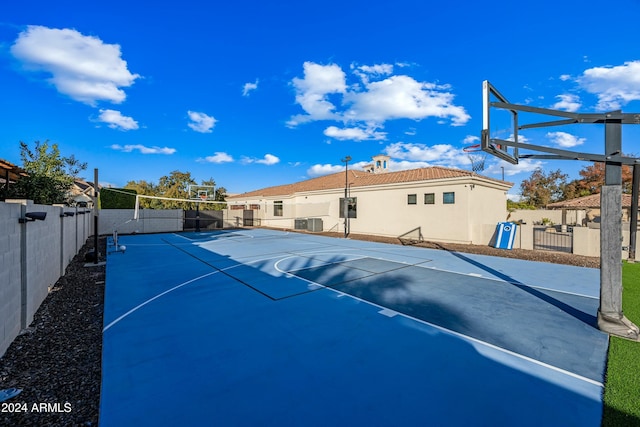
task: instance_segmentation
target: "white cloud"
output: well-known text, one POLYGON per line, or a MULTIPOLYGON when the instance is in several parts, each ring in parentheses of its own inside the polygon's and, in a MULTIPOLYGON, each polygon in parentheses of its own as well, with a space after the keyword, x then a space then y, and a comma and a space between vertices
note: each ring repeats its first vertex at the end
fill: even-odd
POLYGON ((268 165, 272 165, 276 164, 280 162, 280 160, 278 157, 271 154, 266 154, 263 159, 255 161, 258 163, 268 165))
POLYGON ((539 160, 529 159, 520 159, 517 165, 512 164, 503 160, 494 163, 490 162, 488 167, 481 174, 488 176, 494 175, 500 179, 504 169, 504 176, 507 177, 512 176, 520 173, 531 172, 543 166, 543 162, 539 160))
POLYGON ((201 162, 214 163, 218 163, 216 164, 232 162, 234 161, 233 157, 228 154, 224 152, 215 152, 213 156, 208 156, 204 158, 202 158, 197 160, 201 162))
POLYGON ((562 94, 555 97, 560 100, 551 107, 554 109, 562 110, 570 112, 574 112, 578 110, 582 105, 578 96, 571 94, 562 94))
POLYGON ((371 78, 379 77, 389 75, 393 73, 393 65, 389 64, 375 64, 377 65, 369 66, 365 65, 356 67, 352 65, 352 68, 355 68, 353 72, 355 75, 359 76, 363 83, 367 84, 371 78))
POLYGON ((324 131, 324 135, 339 140, 352 140, 356 141, 369 140, 382 140, 386 139, 386 133, 382 132, 378 132, 373 128, 343 128, 341 129, 335 126, 329 126, 324 131))
POLYGON ((204 133, 211 133, 214 126, 217 120, 213 117, 201 112, 188 111, 189 118, 192 122, 187 124, 191 129, 197 132, 204 133))
POLYGON ((249 97, 250 92, 257 89, 258 87, 258 80, 256 80, 255 83, 245 83, 245 85, 243 87, 243 96, 247 97, 248 95, 249 97))
POLYGON ((561 81, 566 81, 571 80, 571 75, 565 74, 561 75, 559 76, 561 77, 559 77, 561 81))
POLYGON ((344 165, 339 165, 323 164, 317 164, 312 166, 306 171, 308 176, 313 177, 321 176, 342 171, 346 170, 345 169, 344 165))
POLYGON ((390 171, 397 171, 414 169, 427 167, 434 166, 431 163, 422 161, 409 161, 405 160, 397 161, 392 160, 388 162, 388 167, 390 171))
POLYGON ((478 136, 472 135, 468 135, 464 138, 463 142, 465 145, 474 144, 474 145, 480 141, 480 139, 478 136))
POLYGON ((127 62, 122 59, 119 45, 105 43, 97 37, 86 36, 73 29, 56 29, 39 26, 28 26, 26 30, 21 32, 11 48, 12 55, 24 64, 25 69, 32 71, 41 71, 51 76, 47 79, 59 92, 68 96, 75 100, 94 106, 97 101, 107 101, 113 103, 122 103, 127 96, 121 88, 131 86, 140 75, 129 72, 127 62))
POLYGON ((267 165, 272 165, 276 164, 280 162, 280 159, 276 156, 271 154, 267 154, 261 159, 260 159, 245 157, 241 161, 246 164, 251 163, 255 163, 267 165))
POLYGON ((365 65, 357 67, 358 70, 364 73, 371 75, 390 75, 393 71, 393 65, 389 64, 377 64, 372 66, 367 66, 365 65))
POLYGON ((587 140, 585 138, 581 138, 565 132, 549 132, 545 135, 551 142, 561 147, 569 148, 584 144, 583 143, 587 140))
POLYGON ((388 120, 405 118, 419 120, 431 117, 450 120, 453 126, 465 125, 470 118, 463 107, 453 104, 454 95, 450 92, 450 86, 418 81, 406 75, 394 75, 386 77, 394 68, 387 64, 356 67, 353 73, 362 79, 362 85, 358 84, 348 87, 346 81, 347 76, 339 66, 334 64, 325 66, 309 62, 304 62, 304 79, 294 78, 292 83, 296 90, 296 101, 306 113, 292 117, 288 123, 289 127, 310 121, 327 120, 355 123, 360 122, 378 127, 388 120), (373 78, 387 77, 382 80, 369 81, 373 78), (333 94, 336 100, 332 101, 328 96, 333 94))
MULTIPOLYGON (((433 166, 434 164, 426 161, 394 160, 390 160, 388 163, 388 170, 393 172, 405 170, 421 168, 433 166)), ((311 177, 316 177, 339 172, 343 172, 345 168, 344 164, 340 165, 322 164, 317 164, 307 169, 307 175, 311 177)), ((372 163, 369 161, 360 161, 360 162, 349 163, 349 170, 363 170, 372 163)))
POLYGON ((167 147, 159 147, 155 146, 149 147, 139 144, 131 145, 126 145, 122 146, 118 144, 114 144, 110 146, 110 148, 118 151, 127 152, 139 151, 142 154, 163 154, 168 155, 176 153, 176 149, 167 147))
POLYGON ((388 145, 383 151, 394 159, 406 160, 413 162, 426 162, 430 164, 435 164, 445 166, 450 166, 463 165, 469 162, 467 156, 463 151, 448 144, 438 144, 431 146, 423 144, 398 142, 388 145))
POLYGON ((294 78, 292 83, 296 90, 296 101, 307 114, 294 116, 288 123, 289 126, 295 126, 301 123, 317 120, 338 119, 338 116, 334 113, 335 107, 328 99, 328 95, 338 93, 344 93, 346 90, 346 78, 345 74, 339 66, 334 64, 324 66, 310 62, 305 62, 303 66, 304 72, 304 79, 294 78))
POLYGON ((596 108, 600 110, 615 110, 628 103, 635 100, 640 100, 640 60, 627 62, 622 65, 616 66, 596 67, 585 70, 583 74, 577 80, 581 87, 588 92, 594 94, 598 97, 598 103, 596 108))
POLYGON ((465 124, 470 118, 463 108, 453 104, 453 95, 448 91, 449 87, 432 83, 419 82, 408 76, 396 75, 383 80, 369 83, 362 92, 350 92, 345 95, 345 102, 351 106, 344 114, 345 119, 359 121, 372 121, 378 123, 382 123, 387 120, 406 118, 418 120, 430 117, 443 118, 450 118, 454 126, 465 124))
POLYGON ((131 130, 135 130, 139 128, 138 123, 132 118, 127 116, 123 116, 120 111, 113 110, 107 109, 100 109, 100 114, 98 120, 102 122, 107 123, 110 128, 123 130, 126 131, 131 130))

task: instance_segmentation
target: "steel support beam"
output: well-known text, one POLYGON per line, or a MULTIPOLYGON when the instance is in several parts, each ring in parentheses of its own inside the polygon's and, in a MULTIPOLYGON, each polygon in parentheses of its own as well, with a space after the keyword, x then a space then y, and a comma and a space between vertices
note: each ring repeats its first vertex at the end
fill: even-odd
POLYGON ((638 204, 640 180, 640 165, 636 164, 633 168, 632 189, 632 195, 630 215, 630 234, 629 251, 628 262, 635 262, 637 243, 638 211, 639 207, 638 204))
MULTIPOLYGON (((599 327, 602 331, 629 339, 638 341, 640 337, 640 329, 624 316, 622 308, 622 250, 621 246, 622 234, 622 164, 608 159, 605 163, 605 182, 601 190, 600 261, 600 304, 597 317, 599 327)), ((609 159, 620 155, 622 146, 621 119, 610 119, 605 124, 605 154, 609 159)))

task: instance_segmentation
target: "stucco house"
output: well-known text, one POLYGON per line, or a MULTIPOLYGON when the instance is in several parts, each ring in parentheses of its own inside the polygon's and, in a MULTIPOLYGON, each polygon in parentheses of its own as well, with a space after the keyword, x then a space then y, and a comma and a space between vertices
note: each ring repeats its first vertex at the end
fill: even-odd
POLYGON ((79 178, 76 178, 73 183, 69 191, 68 195, 69 203, 75 206, 90 207, 94 206, 93 205, 94 184, 79 178))
POLYGON ((513 184, 467 171, 436 166, 392 172, 388 170, 389 156, 373 156, 373 163, 364 170, 348 170, 295 183, 265 188, 227 197, 231 214, 245 223, 284 229, 302 228, 305 220, 311 231, 329 231, 344 232, 346 224, 350 233, 398 237, 408 233, 421 234, 425 239, 447 242, 460 242, 476 244, 489 244, 498 222, 507 220, 506 194, 513 184), (347 220, 345 223, 345 188, 347 195, 347 220))

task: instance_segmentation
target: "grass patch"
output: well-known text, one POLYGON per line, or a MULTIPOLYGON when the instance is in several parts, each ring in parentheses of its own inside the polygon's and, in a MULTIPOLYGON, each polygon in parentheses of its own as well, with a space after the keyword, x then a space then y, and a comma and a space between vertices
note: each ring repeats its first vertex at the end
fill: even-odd
MULTIPOLYGON (((615 337, 611 337, 608 358, 608 362, 604 398, 604 413, 602 425, 606 427, 615 426, 640 426, 640 343, 630 341, 615 337)), ((640 263, 629 264, 625 262, 623 266, 622 276, 623 288, 623 310, 626 316, 636 324, 640 324, 640 263)))

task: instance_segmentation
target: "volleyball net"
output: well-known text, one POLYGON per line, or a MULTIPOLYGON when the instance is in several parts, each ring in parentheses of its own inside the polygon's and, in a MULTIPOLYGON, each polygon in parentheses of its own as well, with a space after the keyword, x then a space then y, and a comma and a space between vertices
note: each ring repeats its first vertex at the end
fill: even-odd
POLYGON ((190 230, 200 231, 251 226, 260 226, 280 228, 299 228, 300 222, 308 219, 328 221, 332 217, 337 221, 342 211, 338 200, 331 202, 295 203, 286 200, 282 201, 230 202, 205 199, 176 198, 146 195, 135 195, 134 209, 101 209, 102 233, 112 234, 115 230, 121 234, 172 232, 190 230))
POLYGON ((111 234, 115 231, 122 234, 172 232, 197 229, 201 228, 208 229, 215 229, 232 227, 228 211, 228 203, 214 200, 178 198, 144 195, 134 195, 135 199, 132 208, 110 209, 100 209, 101 234, 111 234))

